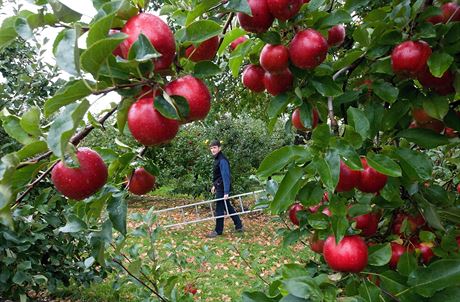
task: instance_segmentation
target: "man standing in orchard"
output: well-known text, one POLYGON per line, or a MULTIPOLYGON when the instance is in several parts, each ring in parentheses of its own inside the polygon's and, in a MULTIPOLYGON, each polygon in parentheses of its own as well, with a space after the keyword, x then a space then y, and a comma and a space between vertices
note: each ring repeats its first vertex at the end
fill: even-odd
MULTIPOLYGON (((223 216, 226 210, 227 210, 234 223, 236 232, 243 232, 243 227, 241 219, 238 215, 234 215, 236 212, 229 200, 229 195, 231 188, 231 178, 229 161, 221 151, 221 144, 219 140, 212 140, 209 146, 212 154, 215 159, 213 167, 213 186, 210 192, 218 199, 216 203, 216 217, 223 216)), ((208 238, 213 238, 222 235, 224 226, 224 217, 216 218, 216 229, 207 235, 208 238)))

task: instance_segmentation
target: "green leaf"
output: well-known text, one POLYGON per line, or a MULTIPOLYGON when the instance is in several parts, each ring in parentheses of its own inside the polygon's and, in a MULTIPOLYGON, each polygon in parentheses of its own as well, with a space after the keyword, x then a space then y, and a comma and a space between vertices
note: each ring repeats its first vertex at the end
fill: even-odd
POLYGON ((41 135, 40 124, 40 110, 38 107, 34 106, 24 113, 22 117, 21 116, 20 124, 24 131, 28 132, 27 133, 36 137, 41 135))
POLYGON ((352 51, 348 51, 343 57, 338 60, 334 62, 334 70, 339 70, 345 67, 349 66, 362 56, 365 53, 361 50, 350 50, 352 51))
POLYGON ((1 50, 5 47, 6 47, 17 38, 17 33, 14 27, 3 27, 1 28, 0 29, 0 50, 1 50))
POLYGON ((440 78, 444 73, 444 72, 448 70, 451 64, 453 63, 454 59, 453 57, 446 53, 438 52, 437 51, 432 53, 427 62, 430 70, 433 76, 440 78))
POLYGON ((194 76, 202 78, 213 76, 222 73, 222 71, 219 67, 219 66, 214 63, 210 61, 201 61, 194 65, 194 76))
POLYGON ((67 23, 71 23, 80 20, 81 16, 81 14, 71 9, 57 0, 48 0, 48 2, 51 6, 53 10, 54 14, 59 20, 64 22, 67 23))
POLYGON ((86 100, 84 100, 80 103, 74 103, 69 105, 65 107, 64 111, 55 119, 49 130, 47 142, 50 149, 57 157, 63 157, 66 151, 67 145, 70 140, 72 136, 75 132, 79 124, 82 120, 90 106, 89 102, 86 100))
POLYGON ((246 31, 241 28, 238 27, 231 30, 226 33, 220 46, 218 50, 218 55, 221 56, 230 44, 236 39, 246 34, 246 31))
POLYGON ((423 101, 423 108, 429 116, 437 119, 442 120, 447 114, 449 110, 449 101, 446 97, 438 96, 440 97, 426 98, 423 101))
MULTIPOLYGON (((11 153, 5 155, 1 157, 0 164, 0 182, 7 179, 11 178, 11 175, 15 172, 16 168, 20 161, 21 160, 16 153, 11 153)), ((1 202, 0 204, 0 209, 3 208, 1 202)))
POLYGON ((411 291, 406 291, 408 287, 406 285, 406 278, 402 277, 401 275, 394 271, 387 271, 382 273, 380 277, 381 283, 381 287, 386 290, 390 292, 398 295, 397 298, 401 301, 407 301, 407 302, 411 301, 415 302, 420 301, 420 297, 411 291))
POLYGON ((365 301, 370 302, 379 301, 381 297, 381 291, 379 287, 375 284, 374 283, 369 281, 369 280, 364 279, 358 289, 359 295, 365 299, 365 301))
POLYGON ((343 140, 339 140, 337 143, 336 147, 338 151, 341 158, 347 166, 354 170, 362 170, 362 165, 361 160, 359 155, 354 148, 350 144, 343 140))
POLYGON ((326 1, 324 0, 311 0, 308 4, 307 9, 308 7, 308 11, 313 12, 317 10, 323 5, 324 5, 326 1))
POLYGON ((267 177, 282 170, 286 165, 292 162, 305 163, 311 159, 311 155, 309 150, 302 146, 284 146, 279 149, 272 152, 264 158, 258 169, 257 173, 262 177, 267 177))
POLYGON ((279 116, 285 109, 289 103, 290 101, 289 97, 286 93, 282 93, 272 98, 269 104, 267 111, 269 118, 275 118, 279 116))
POLYGON ((420 180, 430 180, 432 176, 433 164, 430 158, 425 154, 419 151, 412 150, 407 148, 399 148, 394 151, 394 154, 397 158, 402 169, 403 175, 413 181, 420 180))
MULTIPOLYGON (((346 232, 349 227, 349 222, 347 218, 345 216, 341 215, 337 215, 337 214, 333 212, 333 214, 330 219, 331 221, 331 226, 333 234, 336 240, 336 242, 340 242, 343 238, 345 236, 346 232)), ((345 207, 343 203, 337 203, 331 206, 330 207, 332 212, 332 208, 336 207, 340 204, 341 211, 345 211, 345 207)))
POLYGON ((214 21, 210 20, 200 20, 193 23, 186 27, 185 34, 185 42, 191 42, 195 44, 205 41, 221 33, 222 29, 220 25, 214 21))
MULTIPOLYGON (((96 78, 98 77, 99 70, 104 63, 106 63, 106 59, 111 55, 113 50, 128 36, 123 33, 116 33, 118 34, 111 35, 107 38, 98 41, 93 44, 85 51, 81 54, 80 60, 82 68, 89 72, 96 78)), ((130 50, 130 55, 134 46, 139 40, 133 44, 130 50)))
POLYGON ((368 252, 369 253, 368 260, 368 264, 374 266, 381 266, 385 265, 390 261, 392 253, 390 243, 386 243, 384 244, 380 244, 372 246, 369 247, 368 252))
POLYGON ((390 158, 382 154, 376 154, 372 151, 367 154, 367 161, 368 165, 377 171, 383 174, 394 177, 398 177, 402 176, 402 172, 400 166, 394 161, 390 158))
POLYGON ((296 167, 291 167, 288 171, 281 182, 279 187, 273 200, 270 205, 272 212, 277 213, 284 211, 294 202, 297 194, 300 189, 300 181, 303 175, 303 169, 296 167))
POLYGON ((344 10, 336 10, 330 14, 325 18, 321 20, 315 24, 315 28, 317 28, 321 29, 330 27, 339 24, 344 23, 348 23, 352 22, 352 19, 350 15, 351 14, 344 10))
POLYGON ((401 137, 406 139, 411 142, 413 142, 422 147, 430 149, 443 145, 449 144, 449 139, 442 135, 438 134, 431 130, 418 128, 414 128, 412 129, 407 129, 400 131, 397 135, 397 137, 401 137))
POLYGON ((452 286, 458 286, 460 283, 460 259, 442 259, 432 263, 427 267, 420 267, 409 276, 408 280, 408 284, 415 288, 416 292, 424 297, 432 297, 436 292, 452 286))
MULTIPOLYGON (((128 57, 129 60, 134 60, 138 62, 143 62, 148 61, 152 59, 159 58, 161 55, 154 47, 151 43, 148 37, 141 33, 138 37, 137 41, 133 43, 129 50, 128 57)), ((111 50, 115 49, 118 44, 117 45, 111 50)))
POLYGON ((347 125, 345 125, 345 133, 344 138, 353 148, 357 149, 361 148, 361 147, 363 143, 363 139, 361 135, 357 132, 351 126, 347 125))
POLYGON ((279 301, 276 299, 267 297, 265 293, 261 292, 243 292, 242 297, 242 301, 245 302, 274 302, 279 301))
POLYGON ((312 139, 315 144, 316 145, 320 147, 327 147, 331 138, 331 135, 330 130, 328 125, 324 123, 317 126, 312 132, 312 139))
POLYGON ((33 33, 31 28, 29 24, 25 18, 18 17, 16 20, 15 25, 15 29, 17 33, 22 39, 27 40, 33 37, 33 33))
POLYGON ((340 168, 340 157, 337 149, 333 148, 329 148, 331 149, 328 149, 325 155, 325 160, 329 168, 330 173, 331 177, 331 181, 330 184, 326 185, 329 190, 330 188, 330 192, 334 190, 339 180, 340 168))
POLYGON ((17 154, 20 159, 20 160, 24 160, 40 153, 46 152, 48 149, 46 142, 42 141, 36 141, 26 145, 18 151, 17 150, 17 154))
POLYGON ((311 277, 306 276, 302 277, 291 278, 286 280, 281 280, 286 290, 291 294, 299 298, 306 299, 310 301, 323 301, 323 295, 321 290, 315 281, 311 277))
POLYGON ((192 10, 187 14, 187 18, 185 24, 187 26, 197 18, 214 6, 215 6, 221 2, 218 0, 206 0, 194 6, 193 10, 192 10))
POLYGON ((44 109, 45 116, 48 117, 62 107, 91 94, 91 91, 85 83, 84 80, 76 80, 65 83, 67 84, 58 90, 53 97, 49 99, 45 102, 44 109))
POLYGON ((336 184, 334 180, 333 173, 328 163, 324 158, 318 157, 314 158, 313 162, 320 177, 323 183, 329 191, 334 191, 336 184))
POLYGON ((276 45, 281 44, 281 38, 278 32, 274 31, 268 31, 258 35, 258 39, 259 38, 264 42, 268 44, 271 44, 276 45))
POLYGON ((36 139, 32 137, 26 132, 23 129, 20 125, 20 119, 16 116, 11 115, 3 118, 3 122, 2 124, 3 128, 8 135, 19 142, 20 143, 24 145, 26 145, 36 141, 36 139))
POLYGON ((456 286, 452 287, 450 287, 436 293, 434 296, 430 297, 430 302, 457 302, 458 298, 459 296, 460 298, 460 287, 456 286))
POLYGON ((393 130, 397 124, 407 113, 410 109, 410 103, 405 100, 399 100, 394 103, 391 106, 389 110, 385 110, 383 120, 382 119, 383 125, 383 129, 388 130, 393 130))
POLYGON ((87 227, 86 223, 75 215, 70 215, 67 220, 67 222, 65 226, 59 228, 58 231, 64 233, 74 233, 79 232, 86 229, 87 227))
POLYGON ((62 69, 67 72, 73 75, 79 75, 79 50, 77 41, 81 31, 77 28, 72 29, 66 29, 60 32, 56 38, 53 47, 53 53, 55 57, 57 65, 62 69))
POLYGON ((373 82, 372 85, 373 90, 375 94, 383 100, 390 103, 394 103, 395 102, 397 98, 399 93, 399 89, 391 84, 387 82, 373 82))
POLYGON ((133 104, 134 100, 130 99, 124 99, 118 104, 117 113, 117 128, 120 134, 124 134, 123 133, 127 120, 128 111, 131 105, 133 104))
POLYGON ((351 125, 355 130, 355 131, 359 133, 363 139, 367 138, 369 133, 370 125, 365 113, 357 108, 352 107, 348 107, 347 114, 350 127, 351 125))
POLYGON ((423 209, 424 217, 429 225, 434 228, 442 231, 446 231, 443 225, 435 205, 432 204, 427 201, 423 198, 420 198, 418 194, 416 196, 419 207, 423 209))
POLYGON ((412 252, 407 252, 407 251, 403 253, 398 261, 397 266, 397 270, 400 274, 404 276, 409 276, 416 268, 417 270, 417 260, 415 256, 412 252))
POLYGON ((113 20, 116 14, 117 13, 112 13, 99 19, 90 27, 86 41, 87 47, 91 46, 98 41, 103 39, 107 37, 112 26, 113 20))
POLYGON ((326 76, 324 77, 316 77, 311 79, 311 82, 314 87, 322 96, 326 96, 335 97, 340 95, 343 93, 341 88, 338 84, 333 81, 332 77, 328 77, 326 76))
POLYGON ((368 47, 370 44, 370 34, 367 28, 365 27, 357 27, 353 33, 353 39, 357 42, 363 47, 368 47))
POLYGON ((362 7, 367 6, 370 1, 371 0, 347 0, 345 3, 344 7, 347 11, 352 12, 362 7))
POLYGON ((248 0, 229 0, 224 6, 227 10, 235 12, 241 12, 246 14, 250 16, 252 16, 252 12, 247 1, 248 0))
POLYGON ((114 228, 124 235, 126 235, 127 217, 127 209, 126 194, 122 192, 112 195, 107 204, 107 210, 109 214, 110 221, 112 222, 114 228))

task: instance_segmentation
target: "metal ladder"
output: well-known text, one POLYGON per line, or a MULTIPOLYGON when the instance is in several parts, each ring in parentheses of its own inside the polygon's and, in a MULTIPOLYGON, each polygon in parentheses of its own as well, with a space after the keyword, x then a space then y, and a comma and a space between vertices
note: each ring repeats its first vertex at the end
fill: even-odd
MULTIPOLYGON (((179 222, 176 221, 172 223, 161 225, 162 228, 169 228, 216 219, 217 218, 228 217, 236 215, 241 215, 250 213, 259 212, 263 210, 262 208, 258 208, 250 207, 250 209, 245 209, 243 203, 243 198, 253 197, 252 201, 254 202, 258 200, 260 195, 266 191, 263 190, 255 191, 241 194, 230 196, 229 197, 230 202, 235 200, 239 200, 239 207, 234 206, 235 210, 235 214, 228 215, 228 208, 227 203, 225 203, 226 213, 220 216, 215 216, 213 206, 214 202, 222 199, 215 199, 203 201, 195 203, 154 211, 153 214, 156 214, 159 218, 171 212, 176 211, 181 211, 181 221, 179 222), (199 207, 204 205, 208 205, 210 210, 206 217, 200 217, 199 207), (198 218, 188 221, 186 221, 185 217, 188 210, 193 212, 193 207, 198 218)), ((160 225, 158 218, 156 223, 160 225)), ((169 217, 173 217, 170 214, 169 217)))

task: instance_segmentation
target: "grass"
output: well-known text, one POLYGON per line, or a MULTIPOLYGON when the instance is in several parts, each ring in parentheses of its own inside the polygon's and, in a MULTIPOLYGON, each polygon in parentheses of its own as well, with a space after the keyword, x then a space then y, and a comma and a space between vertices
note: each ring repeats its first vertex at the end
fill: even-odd
MULTIPOLYGON (((156 248, 163 268, 168 274, 181 276, 185 279, 182 285, 189 283, 194 285, 198 291, 194 298, 199 301, 241 301, 241 293, 246 290, 262 290, 268 287, 264 282, 270 282, 279 271, 284 263, 307 262, 312 258, 312 252, 304 245, 300 243, 286 248, 282 247, 282 239, 276 235, 276 230, 283 226, 265 214, 255 213, 242 216, 243 222, 246 230, 243 234, 234 232, 232 220, 226 217, 224 235, 211 239, 204 237, 214 226, 214 221, 210 221, 186 226, 174 229, 167 229, 162 232, 156 244, 156 248)), ((102 283, 96 284, 72 294, 72 300, 97 302, 114 301, 115 295, 111 283, 117 276, 113 275, 102 283)), ((135 285, 131 284, 124 287, 120 294, 120 301, 137 301, 134 296, 135 285)), ((139 207, 138 203, 129 212, 146 212, 150 206, 139 207)), ((162 198, 162 203, 173 205, 175 203, 162 198)), ((133 243, 148 244, 139 239, 133 243)), ((183 200, 175 202, 183 203, 183 200)))

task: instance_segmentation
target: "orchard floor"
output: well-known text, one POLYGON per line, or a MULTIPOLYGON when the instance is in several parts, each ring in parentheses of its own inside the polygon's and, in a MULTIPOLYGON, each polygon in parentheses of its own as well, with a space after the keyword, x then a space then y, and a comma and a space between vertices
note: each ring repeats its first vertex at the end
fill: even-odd
MULTIPOLYGON (((156 248, 161 261, 160 265, 166 270, 167 274, 183 276, 182 286, 188 282, 198 289, 194 297, 195 301, 241 301, 241 295, 243 291, 262 289, 267 288, 263 280, 270 282, 283 265, 287 263, 302 263, 309 262, 313 256, 312 252, 304 244, 300 243, 284 248, 282 244, 282 238, 277 235, 277 230, 286 226, 265 214, 257 213, 242 215, 245 233, 235 233, 231 219, 225 218, 225 230, 223 235, 212 239, 206 238, 206 234, 213 229, 214 221, 204 222, 174 229, 167 229, 162 231, 156 244, 156 248)), ((112 288, 112 282, 116 276, 111 276, 100 284, 95 284, 88 288, 70 288, 62 293, 65 297, 63 301, 95 302, 115 301, 115 294, 112 288)), ((134 202, 130 208, 129 213, 146 213, 153 204, 157 209, 192 202, 184 199, 176 200, 165 198, 152 197, 148 200, 134 202)), ((137 301, 134 296, 135 285, 131 283, 126 285, 120 292, 119 301, 137 301)), ((130 227, 134 226, 134 222, 129 222, 130 227)))

